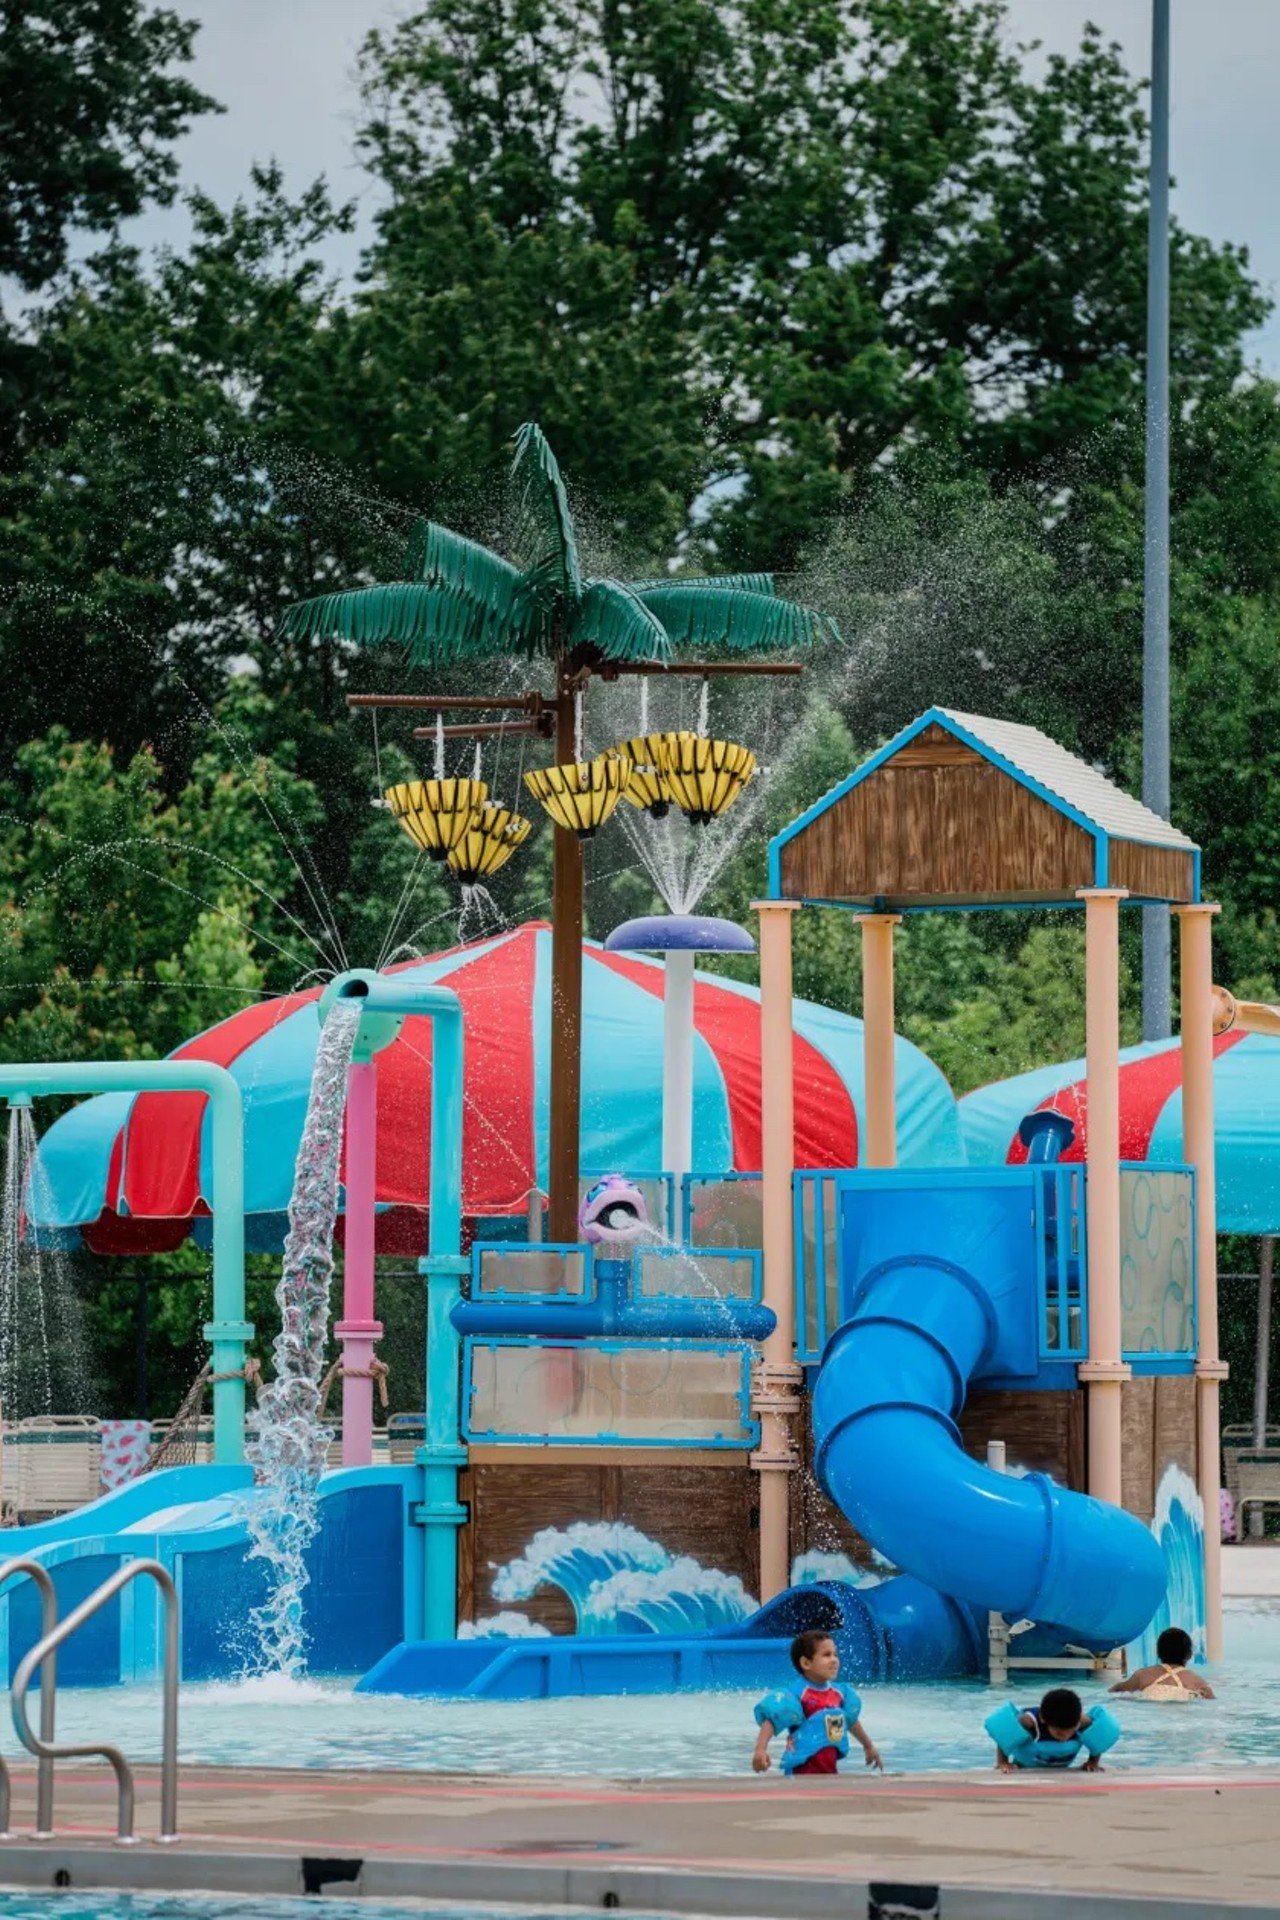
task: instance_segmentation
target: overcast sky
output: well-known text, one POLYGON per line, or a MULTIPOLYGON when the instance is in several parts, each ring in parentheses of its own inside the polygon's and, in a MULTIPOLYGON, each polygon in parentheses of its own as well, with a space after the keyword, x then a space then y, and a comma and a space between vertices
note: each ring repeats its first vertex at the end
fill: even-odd
MULTIPOLYGON (((355 52, 366 30, 409 11, 406 0, 186 0, 180 11, 203 21, 196 49, 195 78, 228 112, 199 121, 181 147, 185 176, 225 202, 242 189, 251 160, 277 157, 295 188, 324 172, 340 198, 359 197, 367 220, 370 193, 353 161, 355 52)), ((1172 146, 1176 214, 1191 229, 1248 246, 1256 274, 1273 298, 1280 290, 1280 224, 1276 214, 1280 135, 1275 99, 1280 72, 1280 0, 1172 0, 1172 146)), ((1005 0, 1013 40, 1040 39, 1049 49, 1070 49, 1090 19, 1121 44, 1132 71, 1149 72, 1151 0, 1005 0)), ((179 238, 186 228, 178 215, 155 212, 132 224, 136 239, 179 238)), ((1273 319, 1253 345, 1269 372, 1280 375, 1280 319, 1273 319)), ((350 265, 354 249, 334 254, 335 265, 350 265)))

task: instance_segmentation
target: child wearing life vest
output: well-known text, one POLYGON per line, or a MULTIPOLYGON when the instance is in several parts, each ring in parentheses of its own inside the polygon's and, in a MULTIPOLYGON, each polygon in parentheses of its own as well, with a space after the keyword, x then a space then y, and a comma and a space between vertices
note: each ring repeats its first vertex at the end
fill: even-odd
POLYGON ((860 1723, 861 1700, 853 1689, 838 1682, 840 1659, 834 1640, 826 1632, 812 1630, 800 1633, 792 1642, 789 1655, 802 1685, 768 1694, 754 1709, 759 1732, 752 1758, 753 1770, 762 1774, 772 1765, 768 1747, 777 1732, 787 1734, 787 1744, 781 1758, 781 1770, 788 1775, 836 1774, 839 1761, 848 1754, 851 1736, 862 1747, 866 1765, 883 1770, 882 1757, 860 1723))
POLYGON ((1006 1773, 1025 1768, 1068 1768, 1082 1752, 1086 1756, 1082 1772, 1101 1771, 1101 1757, 1120 1739, 1120 1727, 1106 1708, 1098 1707, 1086 1716, 1079 1695, 1067 1688, 1054 1688, 1045 1694, 1038 1708, 1020 1709, 1011 1703, 997 1710, 984 1723, 986 1732, 996 1742, 996 1770, 1006 1773))
POLYGON ((1194 1652, 1191 1636, 1179 1627, 1168 1627, 1158 1637, 1156 1651, 1159 1664, 1141 1668, 1111 1687, 1111 1693, 1133 1693, 1156 1702, 1184 1702, 1194 1699, 1215 1699, 1214 1691, 1200 1676, 1186 1670, 1194 1652))

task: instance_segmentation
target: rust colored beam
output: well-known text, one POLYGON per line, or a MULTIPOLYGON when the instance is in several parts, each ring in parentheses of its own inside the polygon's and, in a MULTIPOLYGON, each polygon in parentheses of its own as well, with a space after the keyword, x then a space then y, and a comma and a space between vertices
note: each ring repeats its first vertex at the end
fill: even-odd
MULTIPOLYGON (((549 1239, 563 1243, 576 1241, 578 1235, 583 899, 583 856, 581 843, 573 832, 556 825, 554 832, 552 928, 552 1048, 550 1070, 549 1160, 549 1239)), ((575 705, 571 680, 562 663, 557 682, 556 760, 563 765, 576 760, 575 705)))
POLYGON ((547 701, 541 693, 534 691, 507 698, 486 697, 421 695, 348 694, 345 701, 349 709, 365 709, 372 708, 439 712, 450 711, 520 711, 534 715, 555 704, 547 701))
POLYGON ((743 661, 721 662, 681 662, 667 663, 607 663, 592 670, 596 676, 607 681, 622 676, 690 676, 702 678, 721 676, 797 676, 805 670, 802 663, 743 661))
POLYGON ((552 727, 551 715, 543 718, 520 719, 507 722, 481 722, 446 725, 442 728, 430 727, 415 728, 412 735, 414 739, 433 740, 442 736, 446 739, 464 737, 475 739, 518 734, 538 734, 550 738, 552 727))

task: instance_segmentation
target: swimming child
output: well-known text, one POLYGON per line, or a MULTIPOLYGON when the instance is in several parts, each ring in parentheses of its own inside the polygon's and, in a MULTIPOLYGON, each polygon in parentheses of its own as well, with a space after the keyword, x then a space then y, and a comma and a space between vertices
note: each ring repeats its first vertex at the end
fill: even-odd
POLYGON ((852 1688, 838 1683, 840 1659, 834 1640, 826 1632, 811 1630, 798 1634, 791 1644, 790 1657, 803 1685, 769 1694, 754 1709, 759 1732, 752 1758, 753 1771, 764 1773, 772 1766, 768 1745, 778 1731, 789 1736, 780 1764, 784 1774, 836 1774, 839 1760, 848 1755, 850 1735, 862 1746, 866 1765, 883 1770, 882 1758, 860 1723, 861 1701, 852 1688))
POLYGON ((1082 1751, 1086 1756, 1083 1772, 1101 1771, 1101 1757, 1120 1737, 1120 1727, 1106 1708, 1100 1707, 1086 1715, 1079 1696, 1068 1688, 1055 1688, 1046 1693, 1037 1709, 1020 1709, 1011 1703, 999 1709, 985 1720, 985 1730, 997 1745, 996 1770, 1009 1773, 1022 1768, 1067 1768, 1082 1751))
POLYGON ((1135 1693, 1146 1699, 1163 1702, 1216 1698, 1213 1689, 1198 1675, 1187 1670, 1194 1651, 1191 1636, 1180 1627, 1168 1627, 1158 1637, 1156 1650, 1159 1665, 1143 1667, 1111 1687, 1111 1693, 1135 1693))

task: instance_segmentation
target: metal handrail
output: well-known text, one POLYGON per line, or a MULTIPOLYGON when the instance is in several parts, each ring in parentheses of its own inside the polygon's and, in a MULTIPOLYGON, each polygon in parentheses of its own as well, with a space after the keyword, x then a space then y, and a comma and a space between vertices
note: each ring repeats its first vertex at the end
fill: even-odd
POLYGON ((117 1838, 121 1844, 135 1844, 134 1823, 135 1800, 132 1768, 118 1748, 107 1743, 55 1744, 44 1736, 43 1713, 41 1735, 34 1734, 26 1714, 26 1694, 35 1669, 134 1579, 147 1575, 155 1579, 165 1602, 160 1841, 177 1839, 177 1719, 179 1672, 179 1605, 176 1587, 170 1573, 156 1560, 140 1559, 122 1565, 43 1637, 24 1657, 17 1669, 10 1694, 13 1725, 22 1744, 40 1759, 102 1756, 113 1768, 118 1786, 117 1838))
MULTIPOLYGON (((0 1588, 19 1575, 26 1575, 36 1583, 41 1597, 41 1643, 50 1638, 57 1626, 57 1600, 52 1578, 44 1566, 29 1558, 17 1557, 0 1564, 0 1588)), ((52 1837, 53 1793, 53 1754, 49 1752, 38 1754, 37 1779, 36 1838, 52 1837)), ((56 1654, 52 1648, 41 1670, 40 1743, 51 1749, 55 1730, 56 1654)), ((0 1756, 0 1840, 10 1838, 11 1804, 11 1778, 8 1766, 0 1756)))

